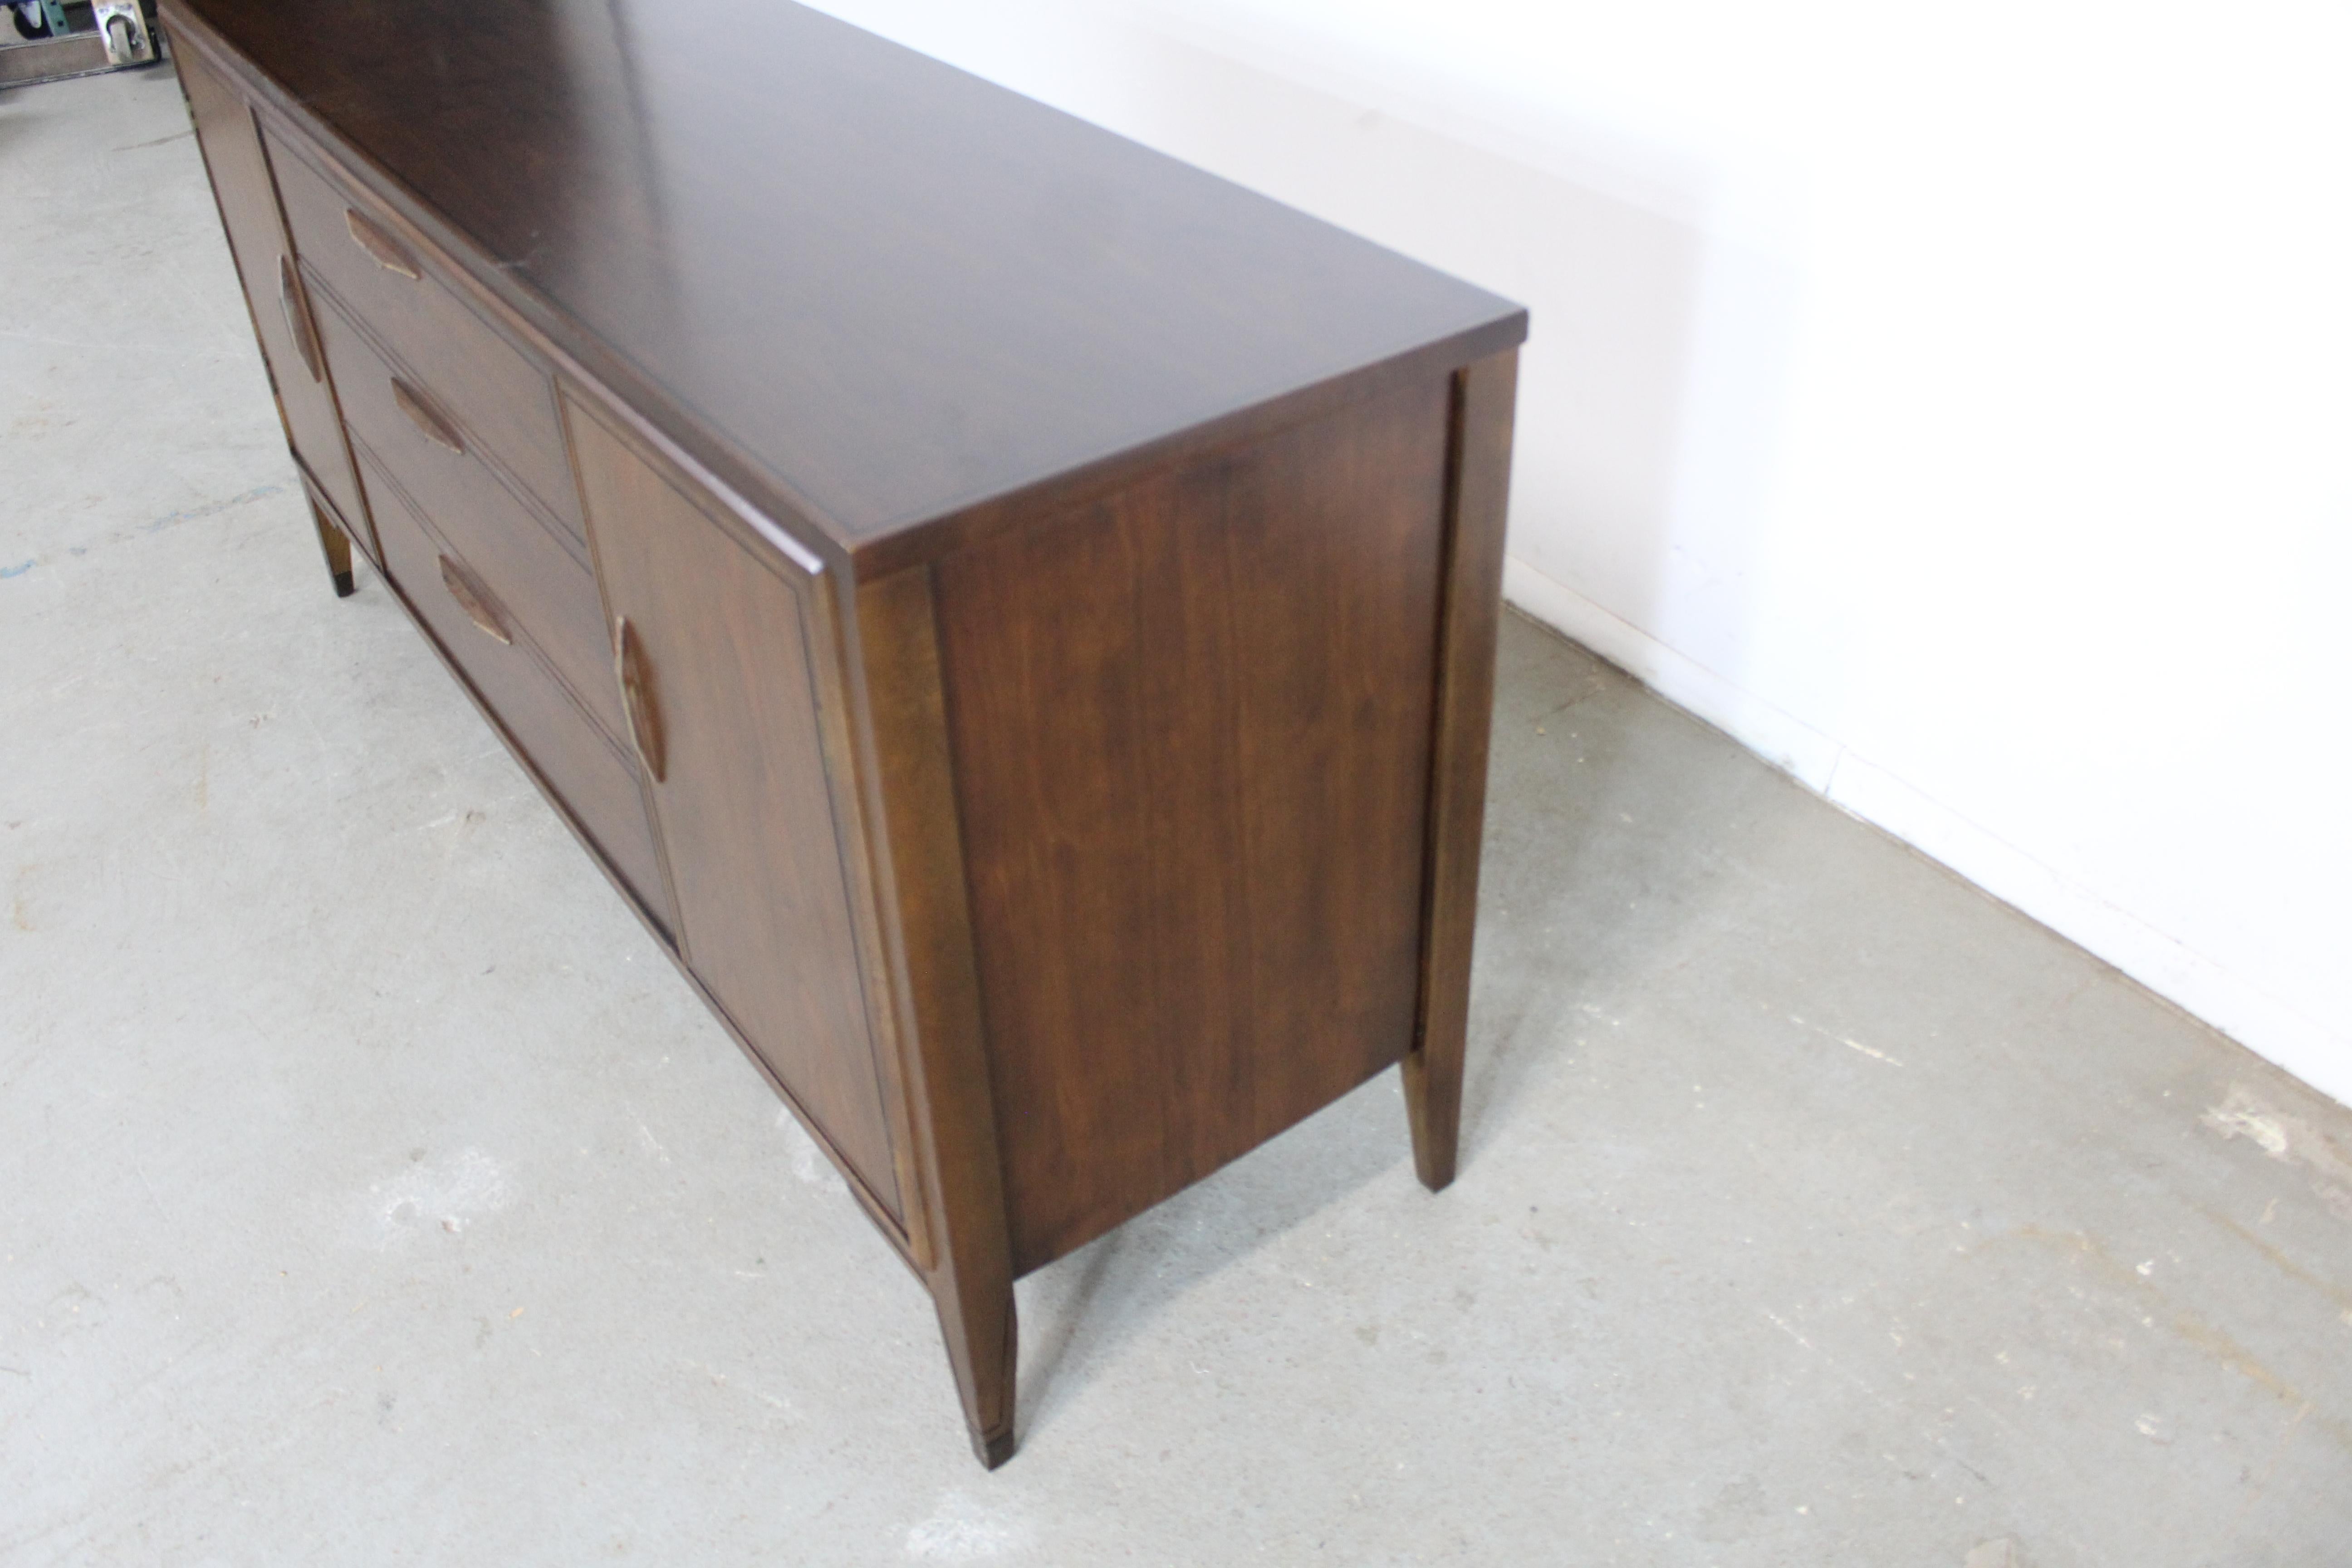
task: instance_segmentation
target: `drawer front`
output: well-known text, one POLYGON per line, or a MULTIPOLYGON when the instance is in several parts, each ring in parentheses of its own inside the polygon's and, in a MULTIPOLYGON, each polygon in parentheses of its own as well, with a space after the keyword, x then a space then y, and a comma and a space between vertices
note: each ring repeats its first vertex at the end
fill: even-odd
POLYGON ((178 71, 293 453, 312 483, 329 498, 344 526, 362 530, 367 525, 331 389, 318 354, 313 319, 289 248, 253 113, 230 82, 192 47, 178 51, 178 71))
POLYGON ((362 439, 354 443, 384 554, 386 574, 503 728, 510 743, 540 774, 665 931, 674 930, 637 775, 627 756, 583 713, 545 664, 543 656, 472 563, 427 524, 362 439))
POLYGON ((445 396, 445 408, 478 450, 485 451, 550 509, 577 542, 583 537, 549 374, 478 316, 408 243, 396 237, 394 224, 379 206, 332 182, 273 131, 266 139, 297 253, 401 359, 430 376, 445 396))
POLYGON ((351 427, 438 531, 458 547, 597 720, 615 739, 625 735, 601 603, 593 575, 470 450, 452 450, 446 438, 463 447, 470 437, 449 420, 442 393, 387 362, 321 289, 313 289, 318 318, 351 427))

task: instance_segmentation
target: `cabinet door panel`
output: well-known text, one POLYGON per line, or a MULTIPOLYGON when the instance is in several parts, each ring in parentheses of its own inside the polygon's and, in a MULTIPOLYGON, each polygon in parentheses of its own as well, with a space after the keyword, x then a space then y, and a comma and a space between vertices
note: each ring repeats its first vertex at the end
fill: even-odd
POLYGON ((682 955, 714 1001, 884 1210, 903 1220, 877 1059, 867 1021, 845 868, 826 772, 818 708, 826 648, 822 583, 770 552, 754 552, 591 416, 567 406, 593 549, 635 692, 633 720, 671 874, 682 955))
POLYGON ((262 350, 274 384, 290 447, 351 528, 364 529, 367 521, 301 286, 287 242, 275 189, 251 110, 231 84, 194 48, 182 45, 174 49, 176 65, 262 350))

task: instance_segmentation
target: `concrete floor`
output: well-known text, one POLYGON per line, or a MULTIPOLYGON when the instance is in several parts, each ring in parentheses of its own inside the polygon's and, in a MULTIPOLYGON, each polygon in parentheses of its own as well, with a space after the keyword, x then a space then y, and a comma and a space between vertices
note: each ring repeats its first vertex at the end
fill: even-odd
POLYGON ((1505 630, 1463 1177, 1437 1198, 1414 1184, 1394 1075, 1022 1287, 1023 1453, 992 1476, 971 1462, 926 1299, 586 862, 374 581, 341 604, 327 589, 173 82, 150 72, 0 95, 0 1563, 1338 1563, 2307 1566, 2352 1563, 2352 1118, 2054 937, 1821 802, 1574 647, 1515 620, 1505 630))

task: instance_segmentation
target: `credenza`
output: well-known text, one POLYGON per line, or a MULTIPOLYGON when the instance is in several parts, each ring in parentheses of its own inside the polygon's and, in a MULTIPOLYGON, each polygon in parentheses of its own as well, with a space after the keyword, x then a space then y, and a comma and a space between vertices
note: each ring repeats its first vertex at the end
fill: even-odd
POLYGON ((1464 282, 816 12, 774 0, 714 0, 693 16, 649 0, 166 0, 162 13, 290 446, 338 592, 363 555, 684 976, 838 1168, 877 1229, 932 1293, 975 1451, 992 1467, 1013 1447, 1014 1280, 1187 1186, 1391 1066, 1401 1068, 1417 1173, 1434 1190, 1454 1173, 1520 309, 1464 282))

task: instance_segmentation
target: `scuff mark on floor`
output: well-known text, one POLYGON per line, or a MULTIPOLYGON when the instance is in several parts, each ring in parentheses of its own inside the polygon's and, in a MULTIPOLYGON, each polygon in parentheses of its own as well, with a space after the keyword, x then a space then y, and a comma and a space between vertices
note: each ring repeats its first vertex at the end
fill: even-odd
POLYGON ((1028 1545, 1032 1534, 1025 1522, 1002 1510, 991 1510, 961 1489, 950 1489, 941 1499, 930 1516, 908 1529, 905 1549, 908 1556, 921 1562, 966 1563, 997 1559, 1028 1545))
POLYGON ((659 1163, 669 1164, 670 1159, 666 1149, 653 1133, 645 1120, 632 1110, 632 1116, 635 1121, 641 1144, 646 1152, 656 1159, 659 1163))
POLYGON ((1872 1058, 1900 1068, 1905 1065, 1900 1059, 1852 1038, 1839 1035, 1820 1026, 1811 1024, 1797 1016, 1790 1015, 1790 1020, 1826 1038, 1872 1058))
POLYGON ((2234 1083, 2221 1103, 2209 1108, 2200 1118, 2201 1124, 2229 1139, 2245 1136, 2275 1161, 2302 1167, 2311 1173, 2313 1190, 2338 1217, 2352 1223, 2352 1157, 2332 1137, 2302 1119, 2282 1113, 2243 1085, 2234 1083))
POLYGON ((504 1207, 511 1196, 506 1171, 497 1161, 478 1149, 469 1148, 437 1163, 417 1162, 388 1180, 369 1187, 367 1243, 380 1251, 434 1223, 449 1234, 460 1234, 478 1217, 504 1207))
MULTIPOLYGON (((178 510, 135 525, 118 529, 83 546, 74 547, 70 552, 76 556, 87 555, 93 548, 130 542, 190 521, 209 517, 286 492, 288 487, 280 482, 258 486, 223 500, 178 510)), ((37 556, 12 566, 0 567, 0 580, 20 577, 31 571, 44 558, 37 556)))

